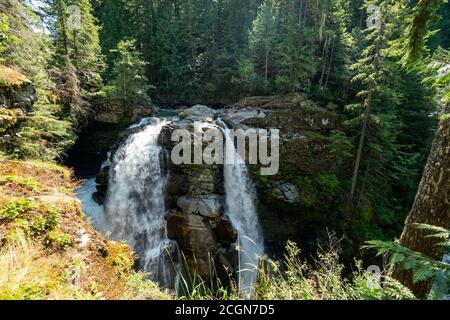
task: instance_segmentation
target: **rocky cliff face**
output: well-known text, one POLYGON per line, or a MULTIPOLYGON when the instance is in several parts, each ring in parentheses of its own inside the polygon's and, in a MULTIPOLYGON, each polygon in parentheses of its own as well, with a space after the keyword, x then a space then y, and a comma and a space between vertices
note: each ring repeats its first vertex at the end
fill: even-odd
POLYGON ((205 109, 196 108, 183 115, 184 120, 177 121, 164 128, 160 136, 160 144, 164 147, 166 158, 164 162, 169 175, 166 192, 167 222, 168 237, 177 242, 180 250, 183 254, 190 269, 194 270, 204 279, 209 279, 215 273, 225 281, 230 279, 236 271, 237 261, 237 252, 234 245, 238 236, 229 218, 224 215, 224 208, 223 167, 218 165, 174 165, 169 158, 175 143, 171 142, 172 132, 177 129, 186 129, 193 133, 193 127, 194 121, 212 121, 213 111, 205 109))
POLYGON ((29 113, 33 112, 33 106, 36 99, 36 91, 31 81, 26 77, 16 70, 4 66, 0 66, 0 149, 7 149, 12 142, 20 130, 21 123, 25 121, 29 113))
POLYGON ((295 240, 303 248, 315 250, 317 239, 323 236, 325 239, 327 227, 338 230, 342 220, 338 207, 340 203, 338 188, 342 177, 349 170, 344 162, 343 166, 330 150, 329 146, 331 142, 330 135, 333 130, 342 129, 342 120, 333 112, 319 106, 305 96, 300 94, 281 97, 250 97, 226 108, 221 114, 222 119, 233 128, 247 128, 280 129, 280 172, 274 176, 260 176, 259 166, 251 166, 258 192, 260 213, 267 247, 271 253, 280 253, 287 240, 295 240))
POLYGON ((144 105, 136 106, 131 112, 122 106, 103 103, 94 105, 95 115, 90 122, 78 135, 77 143, 68 153, 68 160, 66 165, 74 168, 76 173, 77 177, 84 178, 91 177, 97 173, 111 148, 113 146, 122 141, 123 136, 129 133, 126 129, 132 124, 139 122, 142 118, 151 117, 157 114, 158 110, 150 100, 144 105))

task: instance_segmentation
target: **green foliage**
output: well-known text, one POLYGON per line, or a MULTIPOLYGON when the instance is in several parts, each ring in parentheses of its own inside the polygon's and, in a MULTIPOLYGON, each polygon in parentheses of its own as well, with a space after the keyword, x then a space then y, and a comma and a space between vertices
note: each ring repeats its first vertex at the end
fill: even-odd
MULTIPOLYGON (((434 91, 428 86, 423 86, 423 76, 416 70, 405 71, 399 66, 400 56, 394 48, 392 41, 398 38, 405 27, 402 17, 406 16, 405 5, 401 2, 383 1, 381 5, 381 27, 364 31, 362 41, 364 45, 360 53, 360 59, 351 67, 355 74, 353 80, 359 91, 356 96, 360 101, 355 100, 348 104, 347 112, 354 117, 346 122, 355 145, 359 142, 360 146, 357 154, 361 156, 358 171, 353 179, 354 199, 358 213, 358 221, 351 227, 359 237, 366 240, 373 239, 391 239, 398 234, 414 198, 421 173, 432 137, 431 130, 435 120, 429 116, 436 108, 436 104, 433 100, 434 91)), ((374 1, 365 1, 365 7, 374 4, 374 1)))
POLYGON ((111 99, 119 102, 123 105, 129 108, 132 108, 134 104, 142 103, 146 100, 148 91, 151 87, 148 82, 150 81, 146 78, 144 68, 146 64, 142 59, 140 54, 135 47, 135 41, 122 41, 117 45, 117 49, 113 51, 117 53, 118 57, 113 68, 109 94, 111 99))
POLYGON ((71 114, 64 113, 61 105, 49 101, 49 94, 55 90, 55 85, 49 77, 48 70, 53 68, 52 63, 53 48, 51 40, 48 35, 36 32, 42 25, 42 20, 34 11, 17 0, 7 0, 9 8, 6 12, 11 25, 10 33, 19 40, 8 45, 6 56, 9 64, 17 66, 28 78, 32 80, 37 92, 37 100, 34 106, 34 114, 28 116, 7 152, 9 157, 22 158, 32 158, 46 160, 54 160, 59 158, 73 143, 75 139, 72 126, 71 114))
POLYGON ((296 178, 296 184, 301 191, 300 194, 301 202, 308 206, 314 206, 325 201, 332 201, 337 195, 340 191, 340 181, 336 175, 328 174, 312 176, 305 176, 296 178))
POLYGON ((66 58, 69 57, 78 72, 88 74, 88 78, 81 78, 82 87, 86 89, 94 87, 98 89, 101 84, 101 74, 104 68, 104 64, 100 44, 99 34, 100 28, 97 20, 94 16, 91 1, 89 0, 76 0, 72 1, 66 0, 45 0, 48 4, 48 12, 46 12, 47 17, 54 19, 53 23, 48 24, 56 36, 56 43, 55 47, 60 68, 64 70, 66 63, 66 58), (80 15, 81 23, 77 25, 76 17, 70 15, 77 13, 69 11, 69 7, 74 5, 78 7, 80 15))
POLYGON ((14 201, 11 201, 5 204, 0 210, 0 215, 1 219, 14 220, 18 218, 28 211, 34 208, 34 206, 33 202, 29 199, 22 198, 14 201))
MULTIPOLYGON (((442 100, 443 103, 449 103, 450 101, 450 50, 446 50, 441 48, 438 48, 431 57, 431 63, 421 68, 424 73, 429 76, 424 80, 424 83, 431 86, 436 89, 438 95, 442 100)), ((441 117, 444 122, 447 119, 448 115, 444 113, 441 117)))
MULTIPOLYGON (((18 38, 12 34, 11 33, 10 31, 9 18, 6 14, 2 13, 0 13, 0 54, 1 54, 13 43, 18 41, 18 38)), ((0 56, 0 62, 4 62, 4 58, 0 56)))
POLYGON ((228 279, 227 284, 223 283, 223 280, 219 279, 215 271, 214 267, 210 268, 209 280, 205 279, 192 269, 190 264, 184 253, 181 253, 182 257, 182 267, 180 271, 178 271, 179 285, 178 300, 239 300, 239 293, 236 287, 235 279, 228 279))
POLYGON ((38 236, 46 233, 54 229, 57 225, 59 221, 60 215, 57 209, 51 207, 49 208, 45 208, 47 212, 42 212, 39 216, 31 218, 31 225, 29 225, 28 232, 31 236, 38 236))
POLYGON ((44 95, 45 91, 38 91, 41 95, 39 99, 35 105, 36 113, 28 118, 22 127, 22 131, 15 144, 12 153, 16 158, 23 159, 39 159, 45 161, 51 161, 57 159, 61 159, 61 156, 72 147, 75 142, 76 138, 73 128, 73 122, 69 119, 62 120, 57 116, 61 111, 61 106, 57 105, 51 104, 44 95))
POLYGON ((344 132, 337 130, 331 131, 330 137, 331 143, 327 147, 330 151, 335 157, 339 166, 344 163, 353 157, 353 152, 354 146, 350 139, 346 136, 344 132))
POLYGON ((161 291, 161 290, 156 283, 148 280, 149 275, 143 272, 133 272, 129 275, 124 296, 125 299, 153 300, 167 300, 171 299, 170 295, 166 292, 161 291))
POLYGON ((0 185, 11 184, 16 185, 29 190, 30 191, 39 191, 42 187, 35 179, 31 178, 27 178, 20 176, 6 175, 8 176, 4 176, 0 177, 0 185))
MULTIPOLYGON (((395 242, 369 241, 365 247, 369 249, 376 249, 379 255, 390 255, 390 264, 400 265, 402 269, 413 271, 413 280, 415 283, 433 279, 439 275, 444 275, 450 280, 450 266, 448 263, 441 261, 437 261, 422 253, 411 250, 395 242)), ((431 233, 428 237, 441 241, 436 245, 448 250, 450 247, 450 230, 438 227, 422 224, 415 224, 415 227, 419 229, 428 231, 431 233)))
POLYGON ((295 243, 287 242, 286 253, 282 266, 279 262, 269 261, 266 270, 260 269, 259 272, 268 276, 259 278, 255 290, 258 299, 277 300, 384 300, 389 299, 404 300, 415 299, 411 292, 400 284, 389 277, 384 277, 383 281, 386 286, 382 286, 368 273, 363 270, 361 262, 357 261, 355 270, 351 280, 345 278, 343 274, 344 266, 339 261, 341 250, 337 239, 332 234, 326 247, 319 249, 314 265, 310 265, 301 259, 301 252, 295 243))
POLYGON ((64 233, 57 229, 54 230, 49 232, 47 236, 47 245, 55 247, 64 250, 70 247, 72 243, 71 236, 65 233, 64 233))
POLYGON ((425 40, 430 31, 429 28, 432 24, 437 22, 439 19, 438 11, 447 0, 419 0, 414 9, 412 16, 408 17, 408 26, 403 37, 400 41, 403 45, 403 51, 405 55, 402 60, 405 64, 413 62, 426 53, 425 40))

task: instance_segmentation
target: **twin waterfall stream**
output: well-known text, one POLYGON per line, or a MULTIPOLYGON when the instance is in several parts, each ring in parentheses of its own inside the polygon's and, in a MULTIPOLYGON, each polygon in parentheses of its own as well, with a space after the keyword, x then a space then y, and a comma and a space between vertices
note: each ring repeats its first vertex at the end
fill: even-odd
MULTIPOLYGON (((176 250, 176 244, 167 238, 166 229, 165 187, 170 172, 166 173, 161 169, 161 148, 158 144, 158 138, 162 128, 171 121, 153 118, 148 120, 147 124, 142 131, 131 135, 106 164, 111 166, 107 195, 104 206, 100 206, 91 198, 96 189, 95 178, 86 181, 84 185, 78 189, 77 194, 83 205, 84 212, 92 220, 94 227, 105 234, 110 234, 112 240, 125 241, 139 254, 138 269, 148 272, 153 280, 158 281, 162 287, 177 288, 177 275, 179 268, 168 256, 167 252, 176 250)), ((225 154, 234 156, 235 164, 224 164, 225 213, 230 219, 239 236, 237 245, 239 258, 239 290, 248 295, 256 278, 258 260, 264 253, 264 244, 256 206, 256 191, 245 163, 239 156, 227 128, 222 122, 218 124, 222 126, 226 142, 225 154)))

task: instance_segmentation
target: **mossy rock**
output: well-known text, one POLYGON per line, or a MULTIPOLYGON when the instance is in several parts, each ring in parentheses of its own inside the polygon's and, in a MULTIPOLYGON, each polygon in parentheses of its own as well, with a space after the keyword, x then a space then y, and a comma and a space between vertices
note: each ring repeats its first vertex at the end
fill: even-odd
POLYGON ((0 134, 5 134, 8 130, 13 128, 21 122, 23 122, 26 118, 26 114, 20 109, 12 109, 0 108, 0 134))

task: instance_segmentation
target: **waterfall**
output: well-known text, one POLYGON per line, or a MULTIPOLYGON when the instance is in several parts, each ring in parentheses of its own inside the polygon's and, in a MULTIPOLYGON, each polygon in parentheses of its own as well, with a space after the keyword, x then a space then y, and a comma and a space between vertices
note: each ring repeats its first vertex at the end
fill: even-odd
MULTIPOLYGON (((78 197, 82 201, 84 211, 91 219, 95 228, 104 233, 110 232, 113 240, 127 242, 140 257, 138 268, 151 274, 152 280, 158 281, 162 286, 174 288, 176 284, 178 261, 172 261, 172 257, 177 257, 177 248, 175 242, 169 241, 166 234, 165 207, 165 189, 167 178, 160 161, 162 149, 158 144, 158 138, 162 128, 170 121, 153 118, 141 121, 139 125, 133 125, 131 129, 143 127, 142 131, 133 134, 124 142, 105 165, 110 166, 109 186, 104 207, 93 202, 92 195, 96 190, 95 179, 89 180, 77 190, 78 197)), ((226 163, 224 167, 225 211, 239 235, 239 289, 241 293, 251 294, 252 285, 256 279, 259 256, 264 255, 264 243, 256 205, 256 191, 245 162, 237 152, 229 129, 219 120, 226 141, 225 148, 226 163), (230 165, 228 159, 235 159, 230 165)))
POLYGON ((230 130, 224 125, 224 133, 226 141, 225 152, 225 159, 227 159, 224 166, 224 180, 226 197, 225 202, 225 209, 226 213, 230 218, 239 235, 239 287, 240 291, 249 293, 253 284, 256 280, 259 257, 264 254, 264 245, 261 226, 259 222, 256 203, 256 190, 248 171, 245 161, 241 158, 236 149, 230 134, 230 130), (228 159, 234 159, 234 164, 229 164, 228 159))
POLYGON ((143 131, 132 135, 117 151, 113 159, 110 174, 110 181, 105 208, 105 226, 112 234, 112 238, 119 241, 123 240, 133 247, 139 256, 139 264, 140 268, 150 273, 153 280, 157 280, 164 286, 172 286, 174 277, 174 266, 170 260, 170 252, 177 249, 167 238, 166 233, 164 193, 166 178, 161 170, 160 155, 161 149, 158 145, 158 137, 163 127, 168 122, 157 119, 151 119, 152 124, 145 127, 143 131))

